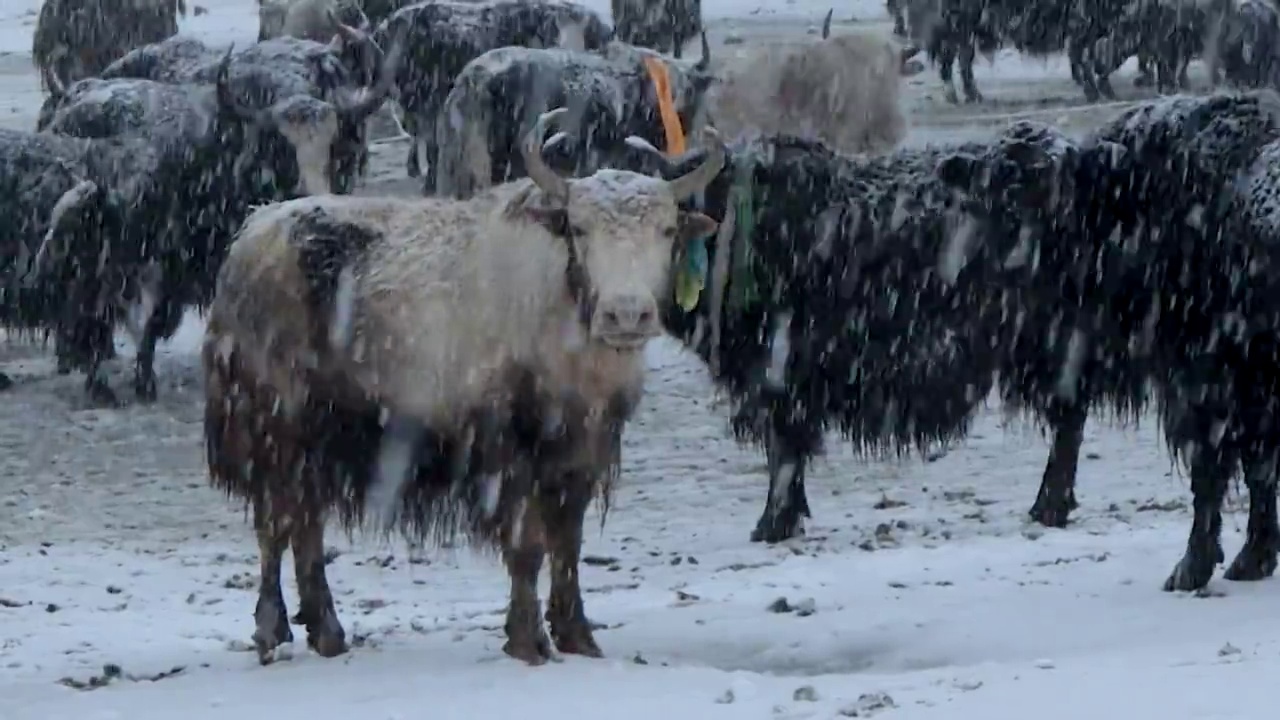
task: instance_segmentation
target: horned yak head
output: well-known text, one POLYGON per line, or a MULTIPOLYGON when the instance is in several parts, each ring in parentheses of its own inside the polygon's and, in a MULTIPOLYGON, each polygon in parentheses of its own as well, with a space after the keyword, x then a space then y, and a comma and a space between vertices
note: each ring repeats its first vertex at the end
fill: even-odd
POLYGON ((982 153, 957 152, 942 159, 936 168, 938 179, 955 193, 960 207, 966 210, 967 222, 947 240, 938 267, 946 279, 953 279, 968 262, 980 254, 990 253, 1006 270, 1023 268, 1034 273, 1049 254, 1075 254, 1082 248, 1059 246, 1058 240, 1087 241, 1100 235, 1107 236, 1119 225, 1132 226, 1139 221, 1130 202, 1144 182, 1134 174, 1138 170, 1123 145, 1100 140, 1077 142, 1046 124, 1017 122, 982 153))
POLYGON ((709 149, 703 162, 684 175, 668 180, 623 170, 603 169, 585 178, 564 178, 551 169, 542 157, 542 139, 548 124, 567 114, 565 107, 541 115, 521 146, 529 178, 541 192, 541 198, 524 203, 523 212, 567 243, 569 251, 568 290, 577 300, 592 339, 623 349, 638 347, 661 332, 658 300, 671 290, 671 262, 687 241, 714 233, 718 223, 700 212, 680 210, 679 204, 705 188, 718 175, 726 163, 725 150, 716 131, 708 127, 702 132, 709 149))

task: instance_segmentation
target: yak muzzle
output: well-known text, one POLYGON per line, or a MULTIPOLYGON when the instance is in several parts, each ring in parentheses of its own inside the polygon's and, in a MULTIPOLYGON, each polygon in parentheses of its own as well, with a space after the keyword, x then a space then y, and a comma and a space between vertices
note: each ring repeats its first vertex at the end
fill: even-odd
POLYGON ((606 345, 624 350, 639 349, 650 339, 661 333, 657 304, 651 296, 630 294, 602 298, 597 304, 591 324, 593 337, 606 345))

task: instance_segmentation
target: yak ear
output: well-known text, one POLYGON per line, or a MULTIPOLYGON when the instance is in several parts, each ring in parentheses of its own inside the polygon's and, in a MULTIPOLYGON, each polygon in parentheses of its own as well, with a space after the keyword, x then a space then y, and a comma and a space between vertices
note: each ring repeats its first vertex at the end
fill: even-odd
POLYGON ((981 169, 981 164, 978 158, 966 153, 958 153, 949 156, 940 161, 937 166, 935 172, 940 181, 950 187, 958 189, 969 189, 973 178, 981 169))
POLYGON ((690 211, 683 211, 678 214, 677 243, 686 243, 695 239, 709 236, 718 230, 719 223, 703 213, 690 211))

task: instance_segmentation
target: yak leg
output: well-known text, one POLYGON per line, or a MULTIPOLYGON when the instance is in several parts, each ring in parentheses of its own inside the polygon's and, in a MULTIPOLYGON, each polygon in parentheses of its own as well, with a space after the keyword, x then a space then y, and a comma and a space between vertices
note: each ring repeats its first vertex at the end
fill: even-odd
POLYGON ((1250 504, 1246 543, 1224 574, 1225 579, 1236 581, 1256 581, 1272 576, 1277 568, 1277 554, 1280 549, 1280 521, 1277 516, 1276 468, 1276 457, 1273 453, 1261 458, 1251 451, 1244 459, 1244 474, 1250 497, 1250 504))
POLYGON ((580 555, 585 514, 592 496, 593 477, 589 474, 575 473, 566 478, 560 486, 565 489, 556 497, 543 496, 541 506, 551 563, 551 587, 546 617, 556 648, 563 653, 602 658, 602 653, 593 636, 591 625, 585 614, 579 581, 580 555))
MULTIPOLYGON (((256 628, 253 637, 260 663, 264 666, 275 661, 275 648, 284 643, 290 643, 293 639, 281 586, 281 573, 283 556, 290 543, 290 519, 274 516, 271 511, 257 505, 254 510, 255 522, 260 554, 260 578, 259 595, 255 611, 256 628)), ((269 497, 264 501, 269 506, 274 504, 269 497)))
POLYGON ((1073 39, 1068 46, 1068 55, 1070 65, 1078 68, 1078 81, 1082 88, 1088 102, 1096 102, 1099 98, 1099 89, 1097 85, 1094 62, 1086 62, 1085 58, 1086 52, 1086 42, 1082 39, 1073 39))
POLYGON ((1154 82, 1154 77, 1151 58, 1147 52, 1143 51, 1138 54, 1138 69, 1139 75, 1133 82, 1134 86, 1139 88, 1151 86, 1154 82))
POLYGON ((507 539, 504 543, 504 557, 511 583, 511 595, 505 627, 507 640, 502 649, 510 656, 533 665, 540 665, 554 658, 551 643, 544 627, 537 587, 537 582, 546 552, 546 534, 536 495, 530 495, 528 500, 517 501, 513 516, 506 524, 507 539))
POLYGON ((307 629, 308 646, 323 657, 334 657, 346 652, 345 632, 338 618, 325 570, 324 535, 325 518, 323 512, 310 511, 301 513, 294 523, 292 540, 296 579, 299 595, 299 605, 298 618, 307 629))
POLYGON ((423 114, 416 119, 419 140, 421 147, 423 159, 427 164, 423 177, 424 195, 431 196, 436 194, 438 167, 438 158, 437 121, 434 114, 429 115, 423 114))
POLYGON ((91 403, 98 406, 115 407, 120 405, 119 399, 110 386, 107 375, 103 367, 106 352, 102 349, 113 345, 112 329, 109 324, 96 318, 88 322, 87 335, 82 336, 88 354, 85 373, 86 377, 84 386, 85 392, 91 403))
POLYGON ((1211 579, 1215 565, 1223 561, 1224 557, 1220 541, 1222 505, 1228 488, 1229 480, 1234 464, 1231 457, 1202 439, 1193 453, 1190 464, 1194 516, 1185 554, 1164 584, 1164 591, 1191 591, 1203 588, 1211 579))
POLYGON ((803 517, 811 517, 805 486, 805 470, 810 453, 805 451, 811 444, 800 442, 795 430, 783 431, 771 430, 766 449, 769 478, 769 491, 765 508, 750 538, 753 543, 762 541, 771 544, 803 535, 803 517))
POLYGON ((421 173, 419 159, 419 131, 416 113, 401 104, 401 126, 408 135, 410 140, 407 157, 406 168, 408 176, 412 178, 419 177, 421 173))
POLYGON ((953 69, 956 58, 956 52, 950 43, 943 43, 936 54, 938 66, 939 76, 944 86, 945 99, 952 104, 960 104, 954 84, 953 75, 953 69))
POLYGON ((983 101, 983 97, 977 88, 973 68, 976 57, 976 49, 973 42, 966 42, 959 50, 960 75, 965 97, 967 103, 979 103, 983 101))
POLYGON ((1035 502, 1029 513, 1032 520, 1048 527, 1065 527, 1070 512, 1078 507, 1074 491, 1076 482, 1079 454, 1083 439, 1083 433, 1087 418, 1087 411, 1082 403, 1075 403, 1068 406, 1058 405, 1050 410, 1048 419, 1053 432, 1053 443, 1042 478, 1042 482, 1035 502))

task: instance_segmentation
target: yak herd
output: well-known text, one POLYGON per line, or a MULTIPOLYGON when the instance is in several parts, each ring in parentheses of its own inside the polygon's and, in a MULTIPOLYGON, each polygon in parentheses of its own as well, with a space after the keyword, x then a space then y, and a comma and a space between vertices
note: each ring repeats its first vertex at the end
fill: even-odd
POLYGON ((1068 523, 1084 426, 1091 412, 1130 421, 1150 408, 1160 415, 1171 452, 1189 469, 1195 513, 1186 548, 1164 589, 1202 589, 1223 559, 1220 516, 1229 481, 1240 474, 1251 494, 1246 543, 1225 572, 1234 581, 1272 576, 1280 549, 1277 503, 1280 325, 1280 95, 1270 88, 1277 15, 1268 0, 1208 3, 1047 0, 1007 7, 998 0, 910 0, 889 9, 949 79, 955 57, 972 100, 972 56, 1005 43, 1036 53, 1066 48, 1085 92, 1108 92, 1105 76, 1132 54, 1153 66, 1163 89, 1173 87, 1195 54, 1242 88, 1140 102, 1082 139, 1023 120, 988 140, 907 150, 898 89, 914 49, 872 32, 831 35, 829 13, 819 39, 764 49, 745 64, 713 67, 698 0, 615 0, 613 27, 588 8, 562 0, 261 0, 259 41, 221 48, 176 33, 182 4, 173 0, 45 0, 32 53, 47 93, 35 131, 0 131, 1 323, 9 332, 53 339, 59 372, 82 371, 94 402, 119 402, 103 371, 119 327, 136 338, 135 395, 155 399, 154 349, 192 308, 204 311, 205 451, 212 484, 251 506, 262 562, 254 639, 263 664, 293 635, 281 588, 283 553, 292 549, 307 644, 327 657, 348 647, 325 572, 326 521, 438 540, 460 533, 501 550, 511 581, 505 651, 535 665, 560 652, 600 656, 577 579, 585 511, 594 499, 606 506, 623 463, 621 436, 643 395, 645 344, 665 333, 704 360, 716 385, 733 400, 732 428, 767 453, 768 497, 752 538, 774 543, 803 532, 806 468, 832 433, 869 455, 916 452, 961 439, 992 390, 1049 428, 1054 438, 1031 518, 1051 527, 1068 523), (354 195, 368 166, 367 120, 391 99, 412 142, 406 172, 424 179, 421 199, 354 195), (544 617, 536 579, 549 556, 552 583, 544 617), (682 59, 684 46, 701 35, 700 57, 682 59))

